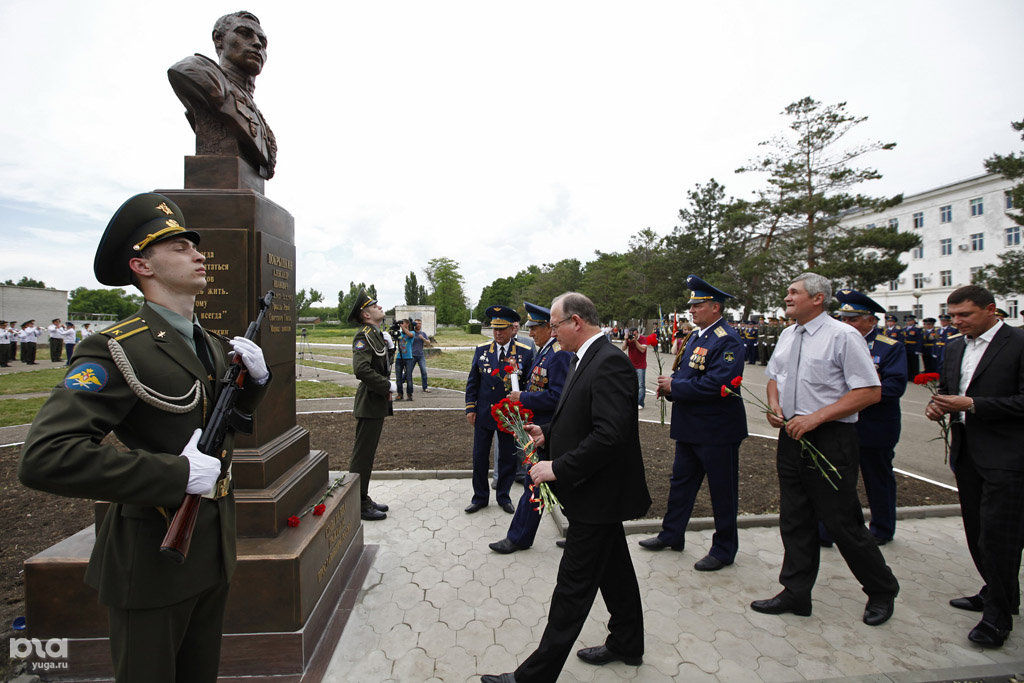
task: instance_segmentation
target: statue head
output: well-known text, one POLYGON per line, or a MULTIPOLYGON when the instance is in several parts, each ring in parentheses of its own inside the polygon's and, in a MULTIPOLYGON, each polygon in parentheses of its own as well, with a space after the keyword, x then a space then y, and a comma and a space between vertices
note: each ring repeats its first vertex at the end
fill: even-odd
POLYGON ((260 25, 258 18, 250 12, 241 11, 225 15, 218 19, 213 29, 212 36, 213 42, 222 67, 236 69, 254 78, 261 72, 267 57, 267 38, 260 25))

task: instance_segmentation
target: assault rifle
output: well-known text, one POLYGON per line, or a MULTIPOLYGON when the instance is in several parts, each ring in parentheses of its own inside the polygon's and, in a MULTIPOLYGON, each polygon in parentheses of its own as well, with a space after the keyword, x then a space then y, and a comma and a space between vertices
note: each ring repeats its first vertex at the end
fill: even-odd
MULTIPOLYGON (((221 382, 223 386, 208 423, 197 444, 198 450, 221 460, 220 478, 226 476, 229 466, 223 444, 229 432, 252 433, 252 417, 235 410, 235 405, 239 397, 247 372, 238 355, 234 355, 221 382)), ((188 494, 174 516, 159 549, 161 553, 180 565, 185 561, 197 519, 202 495, 188 494)), ((258 302, 259 310, 255 321, 250 323, 244 335, 246 339, 253 340, 259 331, 265 312, 269 309, 274 291, 268 291, 258 302)))

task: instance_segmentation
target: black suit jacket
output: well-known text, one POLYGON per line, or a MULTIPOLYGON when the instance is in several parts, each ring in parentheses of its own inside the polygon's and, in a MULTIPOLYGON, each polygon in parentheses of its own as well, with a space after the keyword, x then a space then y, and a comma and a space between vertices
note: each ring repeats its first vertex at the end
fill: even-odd
MULTIPOLYGON (((974 399, 975 413, 966 413, 965 429, 952 429, 951 460, 954 469, 962 448, 967 447, 975 463, 982 467, 1024 471, 1024 331, 1004 324, 993 337, 979 363, 966 390, 966 395, 974 399)), ((945 394, 958 394, 961 375, 961 365, 967 337, 959 336, 946 346, 939 392, 945 394)))
POLYGON ((651 501, 646 482, 639 438, 637 404, 638 382, 636 373, 627 357, 602 335, 590 346, 567 381, 551 421, 544 429, 547 450, 556 479, 552 485, 570 520, 594 524, 614 523, 643 516, 650 507, 651 501))

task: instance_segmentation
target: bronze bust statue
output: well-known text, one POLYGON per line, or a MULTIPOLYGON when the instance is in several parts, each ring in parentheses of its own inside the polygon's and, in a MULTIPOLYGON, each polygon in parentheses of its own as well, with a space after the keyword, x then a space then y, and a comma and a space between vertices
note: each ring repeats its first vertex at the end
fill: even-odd
POLYGON ((255 77, 261 72, 267 57, 267 39, 256 16, 246 11, 225 15, 216 21, 212 35, 219 63, 199 54, 187 57, 168 69, 168 78, 175 93, 187 109, 186 116, 196 135, 196 154, 240 156, 264 179, 273 178, 277 148, 275 137, 253 100, 255 77))

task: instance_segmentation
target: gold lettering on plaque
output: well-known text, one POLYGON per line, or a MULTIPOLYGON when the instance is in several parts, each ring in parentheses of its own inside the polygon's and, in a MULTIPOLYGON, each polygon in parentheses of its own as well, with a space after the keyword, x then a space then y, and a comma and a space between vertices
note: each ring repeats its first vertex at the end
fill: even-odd
POLYGON ((322 583, 327 577, 330 569, 339 552, 343 550, 343 545, 352 533, 352 524, 345 512, 348 504, 343 503, 334 512, 324 525, 324 536, 328 549, 326 557, 316 574, 318 583, 322 583))

